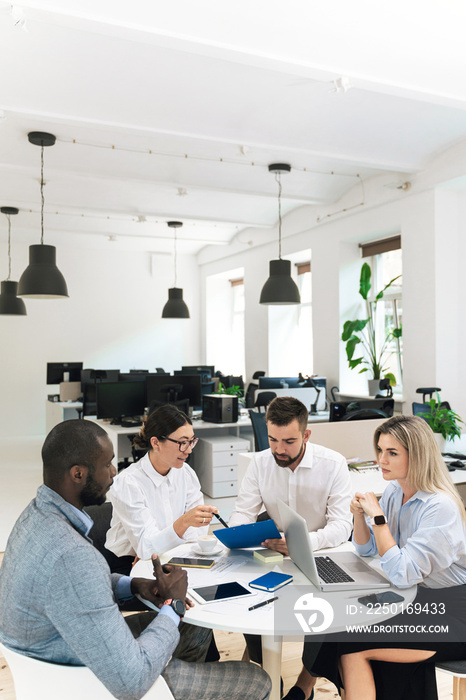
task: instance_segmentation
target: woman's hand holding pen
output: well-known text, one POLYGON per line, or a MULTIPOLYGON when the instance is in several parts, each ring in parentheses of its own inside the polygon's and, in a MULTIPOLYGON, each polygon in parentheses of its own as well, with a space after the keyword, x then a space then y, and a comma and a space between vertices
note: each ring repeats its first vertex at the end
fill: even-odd
POLYGON ((183 514, 183 515, 174 522, 173 527, 177 535, 180 537, 184 534, 189 527, 201 527, 208 526, 212 519, 214 513, 218 513, 218 509, 214 506, 201 504, 183 514))

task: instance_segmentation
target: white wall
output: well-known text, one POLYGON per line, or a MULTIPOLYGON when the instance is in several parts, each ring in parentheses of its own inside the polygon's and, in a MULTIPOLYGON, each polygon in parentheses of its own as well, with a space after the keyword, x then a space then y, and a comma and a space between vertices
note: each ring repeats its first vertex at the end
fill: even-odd
MULTIPOLYGON (((358 285, 361 262, 359 243, 401 233, 403 254, 403 276, 404 410, 411 412, 411 402, 419 399, 414 390, 421 386, 436 385, 442 387, 442 397, 449 400, 458 412, 466 418, 466 392, 462 391, 463 360, 462 355, 466 333, 463 308, 466 282, 462 272, 466 243, 462 235, 466 222, 466 197, 462 192, 450 191, 438 187, 417 192, 413 187, 409 193, 390 192, 376 179, 366 184, 365 206, 318 221, 319 210, 314 207, 302 207, 284 218, 283 229, 285 237, 283 244, 284 256, 305 248, 312 249, 314 372, 328 377, 328 387, 337 384, 344 391, 362 391, 367 376, 349 370, 340 338, 342 326, 358 297, 358 285)), ((257 369, 267 370, 268 339, 267 310, 258 303, 260 289, 267 278, 269 258, 276 256, 276 244, 266 242, 264 234, 249 230, 241 234, 241 240, 253 239, 254 247, 233 243, 225 257, 225 251, 206 249, 199 257, 202 278, 220 267, 243 263, 245 270, 246 314, 246 365, 248 377, 257 369)), ((356 190, 332 208, 336 211, 354 202, 361 192, 356 190)), ((268 232, 269 241, 275 241, 275 232, 268 232)))
MULTIPOLYGON (((150 253, 113 249, 110 243, 107 249, 57 248, 57 263, 67 281, 70 298, 62 300, 25 300, 28 315, 24 317, 0 316, 0 436, 45 435, 45 397, 56 387, 47 388, 45 382, 47 361, 84 361, 84 367, 129 369, 136 367, 154 370, 156 365, 172 371, 182 365, 200 362, 199 317, 199 278, 197 265, 194 256, 178 256, 178 284, 184 288, 184 298, 190 310, 191 318, 187 320, 161 319, 162 308, 168 297, 168 287, 173 286, 171 258, 164 256, 151 264, 150 253)), ((28 256, 27 247, 14 245, 14 275, 18 280, 18 271, 26 267, 28 256)), ((6 246, 3 241, 0 247, 0 260, 6 260, 6 246)))

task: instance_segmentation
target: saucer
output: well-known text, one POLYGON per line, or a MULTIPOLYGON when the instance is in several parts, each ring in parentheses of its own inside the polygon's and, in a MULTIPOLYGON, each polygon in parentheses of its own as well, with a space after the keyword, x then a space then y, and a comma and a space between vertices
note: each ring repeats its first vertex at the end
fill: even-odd
POLYGON ((223 551, 223 547, 219 546, 217 546, 213 550, 209 552, 205 552, 198 547, 197 546, 193 546, 192 551, 197 555, 208 558, 212 556, 215 556, 219 554, 223 551))

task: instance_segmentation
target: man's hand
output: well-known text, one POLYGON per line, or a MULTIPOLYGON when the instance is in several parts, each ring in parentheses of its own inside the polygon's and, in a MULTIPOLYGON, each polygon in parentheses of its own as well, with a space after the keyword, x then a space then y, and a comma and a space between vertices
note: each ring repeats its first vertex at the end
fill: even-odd
POLYGON ((138 595, 158 607, 162 603, 164 599, 160 600, 160 596, 158 594, 158 590, 157 583, 153 579, 137 578, 131 578, 131 591, 134 595, 138 595))
POLYGON ((283 537, 279 539, 268 539, 261 543, 262 546, 278 552, 284 555, 284 556, 288 556, 288 551, 285 538, 283 537))
POLYGON ((152 555, 152 559, 158 594, 162 599, 162 601, 170 598, 177 599, 186 600, 187 584, 187 572, 180 567, 176 567, 165 565, 163 568, 157 555, 152 555))

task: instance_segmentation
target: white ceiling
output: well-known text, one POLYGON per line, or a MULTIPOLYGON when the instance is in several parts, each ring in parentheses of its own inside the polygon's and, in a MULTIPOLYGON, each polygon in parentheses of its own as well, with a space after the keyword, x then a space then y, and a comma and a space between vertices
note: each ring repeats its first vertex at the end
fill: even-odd
MULTIPOLYGON (((291 163, 292 173, 283 177, 283 212, 305 204, 330 205, 361 180, 388 173, 394 185, 412 177, 436 155, 466 138, 466 5, 458 0, 394 0, 383 5, 372 0, 329 0, 324 4, 303 0, 237 0, 233 3, 215 0, 29 0, 14 6, 0 0, 0 106, 4 117, 0 122, 0 205, 17 206, 21 212, 13 221, 14 235, 27 242, 40 242, 40 149, 27 141, 29 130, 55 133, 57 145, 45 150, 45 243, 107 246, 112 235, 120 247, 172 252, 172 233, 165 224, 170 219, 182 220, 180 253, 196 253, 207 244, 226 245, 244 227, 272 228, 277 218, 277 184, 266 166, 274 161, 291 163), (335 80, 343 78, 350 83, 348 91, 335 91, 335 80), (23 17, 25 27, 14 24, 23 17)), ((8 230, 1 219, 0 237, 8 230)))

